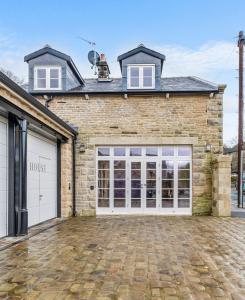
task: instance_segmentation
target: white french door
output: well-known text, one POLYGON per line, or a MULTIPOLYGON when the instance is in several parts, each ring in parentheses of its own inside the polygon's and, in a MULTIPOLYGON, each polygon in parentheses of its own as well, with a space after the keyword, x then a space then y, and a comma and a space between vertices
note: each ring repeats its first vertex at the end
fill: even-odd
POLYGON ((191 207, 191 146, 158 146, 156 147, 101 147, 97 149, 97 214, 165 214, 169 215, 174 214, 183 214, 190 215, 192 210, 191 207))

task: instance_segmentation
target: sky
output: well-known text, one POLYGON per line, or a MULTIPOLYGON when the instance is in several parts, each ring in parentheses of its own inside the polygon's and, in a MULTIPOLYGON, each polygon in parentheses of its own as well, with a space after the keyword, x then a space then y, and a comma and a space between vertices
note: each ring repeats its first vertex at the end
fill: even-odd
POLYGON ((217 84, 222 83, 228 84, 224 96, 224 142, 231 145, 237 136, 238 98, 238 63, 237 40, 238 32, 245 29, 245 1, 239 0, 170 0, 103 0, 86 1, 82 0, 21 0, 9 0, 1 1, 0 18, 0 67, 10 70, 19 77, 27 80, 27 65, 23 60, 24 56, 48 44, 54 48, 71 56, 83 77, 93 77, 93 73, 87 60, 87 53, 91 49, 90 45, 81 40, 79 36, 96 43, 96 52, 105 53, 111 72, 111 77, 120 77, 120 70, 117 60, 117 56, 137 46, 142 43, 147 47, 160 52, 166 55, 162 77, 181 76, 197 76, 217 84))

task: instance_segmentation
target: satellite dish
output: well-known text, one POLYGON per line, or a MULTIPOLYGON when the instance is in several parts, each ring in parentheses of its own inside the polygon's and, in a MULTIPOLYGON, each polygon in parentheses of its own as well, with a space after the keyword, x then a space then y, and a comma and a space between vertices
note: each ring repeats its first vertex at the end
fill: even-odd
POLYGON ((100 57, 98 53, 96 51, 92 50, 90 51, 89 51, 88 55, 88 59, 90 63, 94 66, 99 62, 100 57))

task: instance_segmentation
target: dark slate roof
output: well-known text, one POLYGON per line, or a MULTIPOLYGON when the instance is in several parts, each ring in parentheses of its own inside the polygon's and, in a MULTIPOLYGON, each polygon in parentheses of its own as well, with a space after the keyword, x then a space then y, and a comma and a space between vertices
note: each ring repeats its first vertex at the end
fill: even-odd
POLYGON ((122 60, 123 60, 140 52, 142 52, 148 54, 152 56, 160 59, 161 61, 161 68, 165 59, 165 55, 164 55, 160 53, 150 49, 146 47, 142 44, 139 45, 139 46, 119 56, 118 56, 117 60, 119 61, 121 69, 122 67, 122 60))
MULTIPOLYGON (((122 87, 122 78, 115 78, 110 81, 99 81, 96 79, 85 79, 85 85, 74 88, 65 92, 49 92, 56 94, 64 94, 69 93, 67 94, 92 93, 98 93, 96 94, 105 93, 126 93, 130 94, 135 93, 159 93, 163 92, 167 93, 167 92, 171 93, 172 92, 176 93, 201 92, 218 92, 218 86, 209 82, 203 80, 195 77, 171 77, 167 78, 161 78, 161 91, 149 90, 129 90, 125 91, 122 87)), ((36 94, 40 94, 37 91, 36 94)), ((48 93, 47 91, 44 93, 48 93)))
MULTIPOLYGON (((235 145, 235 146, 227 148, 224 148, 224 154, 230 154, 238 151, 238 145, 235 145)), ((243 143, 242 151, 243 150, 245 150, 245 143, 243 143)))
POLYGON ((31 104, 42 112, 44 113, 64 128, 66 129, 74 135, 77 135, 77 132, 72 126, 65 122, 56 115, 42 104, 35 98, 21 87, 13 81, 10 78, 0 71, 0 81, 10 89, 20 96, 22 97, 31 104))
POLYGON ((42 48, 34 52, 29 54, 24 57, 24 61, 27 62, 35 58, 48 53, 49 54, 55 56, 64 60, 67 62, 74 74, 82 86, 84 83, 84 81, 81 75, 71 57, 63 53, 52 48, 48 45, 47 45, 42 48))

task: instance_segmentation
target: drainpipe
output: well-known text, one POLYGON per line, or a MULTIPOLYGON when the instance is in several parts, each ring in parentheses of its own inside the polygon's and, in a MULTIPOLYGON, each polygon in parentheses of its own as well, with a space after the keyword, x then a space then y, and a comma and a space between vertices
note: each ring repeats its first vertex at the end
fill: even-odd
POLYGON ((27 120, 20 120, 16 118, 15 146, 15 184, 14 188, 15 192, 15 201, 16 223, 16 236, 27 234, 28 230, 28 223, 27 200, 27 120))
POLYGON ((75 217, 76 215, 76 171, 75 167, 76 161, 76 136, 72 138, 72 170, 72 178, 73 184, 72 188, 73 192, 73 199, 72 212, 72 216, 75 217))

